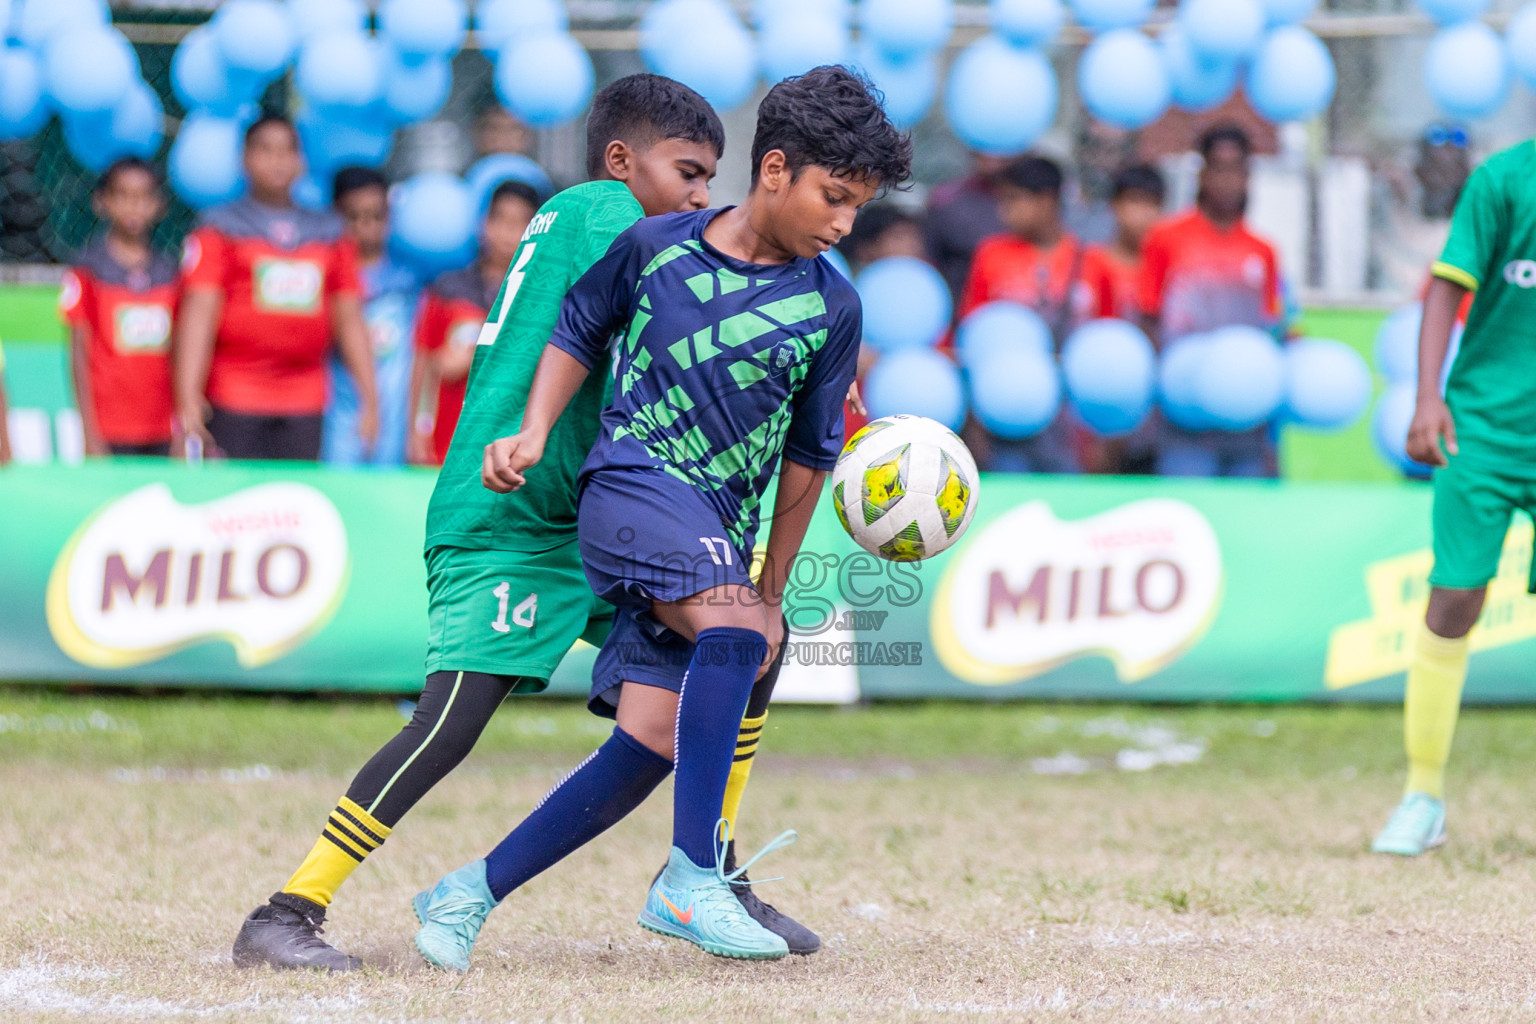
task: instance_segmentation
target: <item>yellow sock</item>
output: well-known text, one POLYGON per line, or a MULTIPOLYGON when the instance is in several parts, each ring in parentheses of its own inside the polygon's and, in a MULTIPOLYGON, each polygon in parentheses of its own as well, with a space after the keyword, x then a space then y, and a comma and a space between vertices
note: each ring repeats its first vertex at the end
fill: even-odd
POLYGON ((336 891, 368 854, 379 848, 392 831, 355 803, 344 796, 334 809, 313 848, 281 891, 308 899, 324 907, 330 904, 336 891))
POLYGON ((728 779, 722 812, 722 816, 728 823, 728 836, 733 838, 741 803, 767 715, 766 711, 760 716, 743 718, 738 736, 736 752, 728 779))
POLYGON ((1424 627, 1418 636, 1407 678, 1405 701, 1405 744, 1409 762, 1407 790, 1422 792, 1443 799, 1444 774, 1459 711, 1461 694, 1467 671, 1469 652, 1468 637, 1452 639, 1441 637, 1424 627))

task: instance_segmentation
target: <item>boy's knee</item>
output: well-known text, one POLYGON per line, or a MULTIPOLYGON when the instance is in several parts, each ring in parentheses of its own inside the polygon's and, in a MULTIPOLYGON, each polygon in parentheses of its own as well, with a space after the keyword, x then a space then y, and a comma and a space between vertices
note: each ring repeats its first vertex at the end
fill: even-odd
POLYGON ((1432 588, 1425 622, 1430 631, 1443 638, 1456 639, 1466 635, 1479 618, 1485 600, 1486 588, 1460 589, 1432 588))

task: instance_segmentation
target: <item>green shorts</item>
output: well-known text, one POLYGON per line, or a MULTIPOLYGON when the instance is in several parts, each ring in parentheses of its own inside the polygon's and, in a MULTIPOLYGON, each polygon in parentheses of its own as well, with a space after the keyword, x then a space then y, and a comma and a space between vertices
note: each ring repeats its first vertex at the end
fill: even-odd
POLYGON ((522 677, 511 692, 536 693, 546 688, 551 674, 579 638, 599 647, 611 629, 613 608, 593 594, 583 571, 575 537, 569 543, 549 551, 536 553, 434 547, 426 553, 429 599, 429 624, 426 672, 463 671, 522 677))
MULTIPOLYGON (((1463 455, 1451 459, 1449 466, 1435 471, 1432 518, 1434 565, 1429 577, 1430 586, 1454 589, 1478 589, 1498 575, 1500 559, 1513 514, 1518 509, 1531 514, 1536 508, 1536 464, 1501 469, 1493 461, 1470 461, 1463 455)), ((1536 565, 1531 568, 1532 593, 1536 593, 1536 565)))

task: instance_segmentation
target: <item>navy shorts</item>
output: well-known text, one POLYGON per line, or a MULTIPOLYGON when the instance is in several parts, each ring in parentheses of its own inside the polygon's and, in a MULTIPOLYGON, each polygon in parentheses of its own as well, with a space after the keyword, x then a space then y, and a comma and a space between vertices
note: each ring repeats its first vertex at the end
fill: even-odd
POLYGON ((655 620, 651 612, 652 602, 672 603, 722 585, 753 586, 749 563, 728 537, 719 517, 689 485, 661 471, 627 469, 598 471, 584 482, 578 509, 578 533, 582 560, 592 591, 617 608, 612 629, 594 665, 589 707, 595 713, 612 718, 622 683, 627 680, 679 692, 695 645, 655 620))

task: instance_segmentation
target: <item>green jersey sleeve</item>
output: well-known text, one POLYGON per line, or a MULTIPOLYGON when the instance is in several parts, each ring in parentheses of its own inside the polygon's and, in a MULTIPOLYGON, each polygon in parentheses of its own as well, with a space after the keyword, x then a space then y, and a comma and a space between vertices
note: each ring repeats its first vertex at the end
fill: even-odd
POLYGON ((1471 175, 1455 208, 1450 234, 1441 256, 1432 266, 1433 275, 1475 291, 1486 282, 1500 252, 1508 218, 1508 206, 1500 178, 1488 164, 1483 164, 1471 175))

